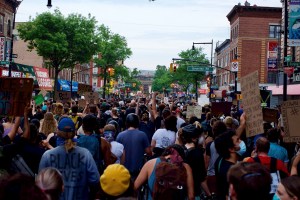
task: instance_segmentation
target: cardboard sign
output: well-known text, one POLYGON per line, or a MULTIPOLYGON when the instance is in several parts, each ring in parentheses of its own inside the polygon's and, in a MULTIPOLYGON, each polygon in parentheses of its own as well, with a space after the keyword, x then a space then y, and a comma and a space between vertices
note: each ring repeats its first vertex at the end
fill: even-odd
POLYGON ((83 83, 78 83, 78 94, 82 95, 87 92, 92 92, 92 86, 91 85, 81 84, 83 83))
POLYGON ((201 119, 202 109, 202 107, 200 106, 187 106, 187 112, 186 116, 188 119, 193 116, 195 116, 200 119, 201 119))
POLYGON ((263 120, 267 122, 273 122, 277 123, 278 121, 278 110, 274 109, 267 108, 263 108, 263 120))
POLYGON ((42 90, 37 94, 42 94, 43 97, 45 97, 47 93, 47 91, 43 90, 42 90))
POLYGON ((33 79, 29 78, 7 78, 2 77, 1 79, 0 77, 0 115, 2 115, 23 116, 25 106, 29 104, 31 102, 33 87, 33 79))
POLYGON ((39 88, 39 89, 48 91, 52 91, 53 88, 51 83, 51 79, 49 77, 48 70, 44 68, 36 67, 34 67, 34 69, 36 76, 39 88))
POLYGON ((241 78, 241 88, 243 99, 243 105, 244 113, 245 111, 247 117, 246 126, 246 137, 250 137, 254 136, 258 134, 264 133, 263 124, 263 117, 261 105, 261 99, 259 87, 258 72, 259 71, 255 71, 255 72, 249 74, 244 77, 241 78))
POLYGON ((56 92, 55 99, 59 102, 66 103, 71 101, 71 93, 69 92, 56 92))
POLYGON ((44 101, 44 96, 41 94, 39 94, 33 98, 35 102, 36 105, 41 105, 44 101))
POLYGON ((90 103, 95 104, 98 102, 99 94, 96 92, 88 92, 84 93, 85 100, 90 103))
POLYGON ((289 101, 286 101, 281 104, 281 108, 283 121, 284 127, 285 136, 283 138, 284 142, 300 142, 300 131, 299 133, 300 127, 300 100, 293 100, 289 101))
POLYGON ((213 115, 218 117, 219 116, 223 115, 224 114, 226 116, 230 115, 232 104, 232 102, 211 102, 211 111, 213 115))
POLYGON ((86 104, 86 100, 82 99, 79 99, 78 102, 78 107, 83 108, 85 108, 86 104))

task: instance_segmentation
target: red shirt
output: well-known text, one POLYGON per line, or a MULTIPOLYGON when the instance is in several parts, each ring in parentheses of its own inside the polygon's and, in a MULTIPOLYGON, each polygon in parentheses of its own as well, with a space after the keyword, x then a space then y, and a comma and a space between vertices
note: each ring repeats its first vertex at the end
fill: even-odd
MULTIPOLYGON (((270 169, 271 159, 271 157, 267 156, 258 156, 260 160, 260 163, 266 167, 268 168, 266 169, 270 169)), ((276 169, 283 172, 287 175, 289 176, 289 173, 287 169, 282 161, 278 159, 275 160, 277 160, 276 165, 276 169)), ((247 162, 257 162, 251 157, 250 157, 243 159, 247 162)))

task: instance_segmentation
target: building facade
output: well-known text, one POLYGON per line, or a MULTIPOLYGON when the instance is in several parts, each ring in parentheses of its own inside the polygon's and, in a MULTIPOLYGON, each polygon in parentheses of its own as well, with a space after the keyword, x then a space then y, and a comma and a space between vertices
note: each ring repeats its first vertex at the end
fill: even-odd
MULTIPOLYGON (((262 85, 268 83, 275 84, 277 80, 279 65, 278 48, 280 45, 280 31, 282 12, 282 8, 274 7, 260 7, 255 5, 251 6, 249 4, 245 5, 238 5, 234 6, 227 16, 230 23, 230 43, 228 48, 228 42, 216 49, 220 51, 220 57, 218 57, 218 62, 222 63, 222 59, 225 67, 230 70, 231 62, 237 60, 238 62, 238 71, 237 76, 239 81, 241 77, 257 70, 259 71, 259 81, 262 85)), ((229 75, 228 81, 232 84, 232 75, 229 75)), ((219 76, 218 72, 216 76, 219 76)))

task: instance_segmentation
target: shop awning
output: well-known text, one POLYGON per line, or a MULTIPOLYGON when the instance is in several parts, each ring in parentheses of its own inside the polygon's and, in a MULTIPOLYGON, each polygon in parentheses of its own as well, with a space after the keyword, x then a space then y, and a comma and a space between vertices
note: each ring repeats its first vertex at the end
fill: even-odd
MULTIPOLYGON (((58 79, 57 90, 60 91, 71 91, 71 82, 66 80, 58 79)), ((77 92, 78 90, 78 82, 73 81, 72 84, 73 82, 72 87, 72 92, 77 92)))
POLYGON ((32 78, 34 81, 34 88, 38 88, 38 84, 35 73, 33 67, 33 66, 26 65, 17 63, 13 63, 13 68, 15 67, 18 71, 23 73, 23 77, 26 78, 32 78))

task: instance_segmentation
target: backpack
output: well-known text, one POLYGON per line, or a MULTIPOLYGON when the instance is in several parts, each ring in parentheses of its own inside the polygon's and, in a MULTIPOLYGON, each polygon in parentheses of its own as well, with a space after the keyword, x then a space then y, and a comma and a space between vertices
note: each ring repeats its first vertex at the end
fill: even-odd
MULTIPOLYGON (((281 179, 279 171, 278 172, 276 165, 277 167, 277 159, 272 157, 271 156, 270 169, 270 174, 272 178, 272 180, 270 194, 275 194, 277 190, 277 188, 279 184, 281 179)), ((254 157, 253 160, 256 162, 261 163, 260 159, 258 157, 254 157)))
POLYGON ((187 196, 187 175, 185 167, 184 169, 182 158, 181 161, 176 163, 172 161, 172 158, 167 160, 166 161, 165 157, 160 157, 161 161, 155 168, 155 180, 152 197, 153 195, 153 200, 161 200, 159 199, 168 200, 185 200, 187 196))

